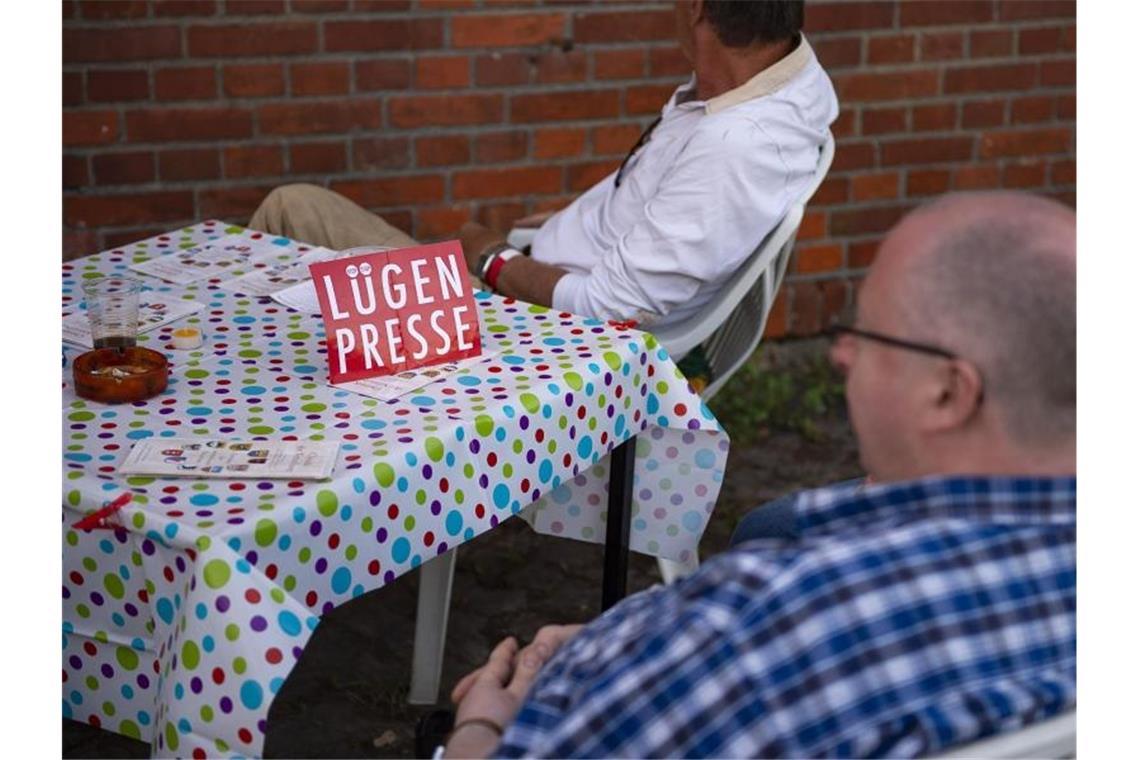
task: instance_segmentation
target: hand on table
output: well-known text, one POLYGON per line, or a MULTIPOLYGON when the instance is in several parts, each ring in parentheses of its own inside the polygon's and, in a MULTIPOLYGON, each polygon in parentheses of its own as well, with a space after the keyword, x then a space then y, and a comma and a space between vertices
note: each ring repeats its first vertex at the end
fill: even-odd
MULTIPOLYGON (((451 698, 458 706, 455 725, 475 719, 488 721, 504 729, 516 716, 528 691, 543 666, 561 646, 581 629, 581 625, 548 625, 539 630, 531 644, 520 650, 517 641, 512 637, 505 639, 496 646, 485 665, 465 676, 453 689, 451 698)), ((447 745, 447 757, 486 757, 497 745, 501 737, 485 725, 475 724, 459 730, 447 745)))

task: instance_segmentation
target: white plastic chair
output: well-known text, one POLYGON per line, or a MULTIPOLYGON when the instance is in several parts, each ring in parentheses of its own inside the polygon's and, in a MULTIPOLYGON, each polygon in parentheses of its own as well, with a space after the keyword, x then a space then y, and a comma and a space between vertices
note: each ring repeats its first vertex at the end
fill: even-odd
MULTIPOLYGON (((653 332, 676 362, 697 346, 702 346, 714 378, 700 394, 705 401, 711 399, 754 352, 761 339, 771 309, 788 264, 805 208, 825 177, 834 157, 834 140, 830 133, 821 149, 816 171, 804 193, 734 275, 732 281, 698 312, 683 322, 653 332)), ((682 563, 659 558, 658 565, 663 579, 667 584, 696 570, 700 559, 694 551, 690 561, 682 563)))
MULTIPOLYGON (((695 315, 681 324, 654 333, 674 359, 679 360, 695 346, 703 344, 716 378, 701 394, 707 401, 747 359, 759 343, 774 298, 785 272, 805 206, 820 185, 832 162, 835 146, 831 133, 821 148, 816 171, 806 191, 742 266, 729 285, 695 315)), ((457 548, 426 563, 421 568, 409 703, 434 704, 438 697, 452 581, 457 548)), ((695 570, 699 561, 695 553, 689 564, 658 559, 663 579, 668 583, 695 570)), ((520 249, 531 243, 538 228, 514 228, 506 238, 511 245, 520 249)))
POLYGON ((1074 710, 1008 734, 1003 734, 957 747, 933 757, 961 760, 967 758, 991 758, 996 760, 1008 758, 1045 758, 1057 760, 1076 757, 1076 711, 1074 710))

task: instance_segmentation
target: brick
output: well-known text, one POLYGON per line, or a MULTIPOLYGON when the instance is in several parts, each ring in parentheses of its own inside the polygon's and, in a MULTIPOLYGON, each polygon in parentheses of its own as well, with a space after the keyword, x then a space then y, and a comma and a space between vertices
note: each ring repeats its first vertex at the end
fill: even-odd
POLYGON ((82 18, 86 20, 115 20, 144 18, 147 14, 147 4, 145 0, 102 0, 98 2, 80 2, 79 7, 81 11, 82 18))
POLYGON ((1040 65, 1040 77, 1041 85, 1047 87, 1076 86, 1076 58, 1064 60, 1050 61, 1043 61, 1040 65))
POLYGON ((76 29, 64 28, 62 41, 63 63, 108 62, 138 61, 181 57, 181 30, 175 26, 146 27, 105 29, 91 28, 76 29))
POLYGON ((641 127, 636 124, 620 124, 593 128, 591 132, 593 149, 593 154, 597 156, 612 155, 624 156, 637 141, 642 131, 641 127))
POLYGON ((863 39, 859 36, 843 36, 839 37, 829 37, 813 40, 812 45, 818 59, 825 69, 829 71, 839 68, 858 66, 862 60, 863 39))
POLYGON ((408 168, 411 162, 409 137, 370 137, 354 139, 352 143, 352 166, 355 171, 377 171, 408 168))
POLYGON ((532 68, 530 57, 521 53, 511 53, 495 52, 488 55, 477 57, 475 64, 475 80, 478 85, 505 86, 524 84, 529 82, 532 68))
POLYGON ((105 144, 115 142, 119 137, 118 116, 115 111, 107 110, 98 111, 69 111, 63 113, 62 135, 64 147, 105 144))
POLYGON ((295 63, 290 66, 290 92, 294 96, 344 95, 348 93, 350 88, 350 70, 348 62, 340 61, 338 62, 317 62, 295 63))
POLYGON ((826 236, 827 222, 827 217, 826 213, 822 211, 808 210, 805 214, 801 222, 797 237, 800 240, 809 240, 822 238, 826 236))
POLYGON ((786 291, 781 289, 777 294, 764 327, 762 339, 769 340, 786 337, 788 328, 788 299, 786 291))
POLYGON ((76 0, 63 0, 62 5, 62 18, 66 20, 76 18, 78 14, 76 0))
MULTIPOLYGON (((593 51, 593 70, 595 79, 605 80, 639 78, 644 76, 645 70, 646 52, 642 49, 618 49, 593 51)), ((658 65, 667 67, 670 62, 654 50, 650 55, 658 54, 658 65)), ((660 75, 654 72, 654 76, 660 75)))
POLYGON ((405 60, 374 60, 372 61, 357 61, 354 65, 354 70, 357 90, 364 91, 407 89, 411 81, 411 67, 409 62, 405 60))
POLYGON ((148 224, 166 220, 185 220, 191 218, 194 212, 193 195, 188 190, 129 194, 65 197, 63 203, 64 224, 74 227, 97 227, 148 224))
POLYGON ((225 178, 230 179, 284 175, 284 153, 281 145, 243 145, 226 147, 223 151, 223 163, 225 178))
POLYGON ((984 101, 972 101, 964 102, 962 106, 962 128, 967 129, 974 129, 980 127, 998 126, 1005 123, 1006 100, 986 100, 984 101))
POLYGON ((545 159, 582 156, 585 152, 585 144, 586 130, 579 128, 556 128, 537 130, 534 135, 534 159, 545 159))
POLYGON ((897 222, 912 206, 902 204, 869 208, 855 209, 838 209, 831 212, 830 227, 831 236, 855 235, 885 232, 897 222))
POLYGON ((868 38, 867 62, 871 64, 899 63, 915 61, 916 39, 915 34, 903 34, 868 38))
POLYGON ((257 109, 260 128, 262 135, 291 135, 350 132, 361 129, 377 129, 381 123, 379 103, 372 99, 310 102, 295 101, 262 105, 257 109))
POLYGON ((300 22, 247 23, 230 25, 192 26, 187 29, 188 52, 191 57, 245 57, 294 55, 317 52, 318 30, 314 22, 304 21, 300 22))
MULTIPOLYGON (((412 6, 412 0, 352 0, 352 9, 359 12, 376 13, 396 13, 409 10, 412 6)), ((448 8, 447 0, 437 0, 431 3, 432 8, 448 8)), ((452 0, 450 1, 468 7, 474 4, 472 0, 452 0)))
POLYGON ((848 201, 850 189, 850 179, 846 177, 828 176, 821 184, 811 199, 812 203, 821 205, 845 203, 848 201))
POLYGON ((562 172, 559 167, 517 167, 519 168, 496 169, 456 172, 452 179, 452 198, 458 200, 522 196, 540 193, 553 193, 561 190, 562 172))
POLYGON ((577 50, 566 52, 559 49, 543 53, 538 58, 536 64, 536 82, 544 84, 581 82, 587 80, 588 60, 585 51, 577 50))
POLYGON ((831 125, 831 129, 832 133, 836 139, 853 136, 855 133, 855 109, 848 107, 844 107, 841 103, 839 115, 831 125))
POLYGON ((973 153, 973 137, 954 137, 906 139, 881 144, 881 163, 885 166, 948 162, 969 160, 973 153))
POLYGON ((102 250, 125 247, 139 241, 169 232, 172 225, 166 224, 158 227, 151 226, 135 227, 103 233, 101 243, 98 248, 102 250))
POLYGON ((1004 57, 1013 53, 1013 32, 1007 29, 1002 30, 979 30, 971 32, 969 38, 970 54, 972 58, 987 57, 1004 57))
POLYGON ((444 190, 444 178, 437 174, 394 177, 379 180, 333 182, 332 189, 366 207, 388 207, 403 204, 413 204, 438 203, 443 200, 444 190))
POLYGON ((669 9, 652 11, 646 10, 584 13, 574 15, 572 39, 579 44, 664 40, 673 40, 676 36, 673 10, 669 9))
POLYGON ((854 241, 848 244, 848 266, 853 269, 860 269, 869 267, 873 262, 876 257, 881 241, 877 239, 854 241))
POLYGON ((823 328, 824 294, 822 283, 816 282, 789 283, 788 289, 791 297, 791 317, 790 332, 795 335, 800 336, 812 335, 817 333, 823 328))
POLYGON ((217 5, 215 0, 161 0, 153 3, 155 15, 161 17, 212 16, 217 13, 217 5))
POLYGON ((1002 20, 1020 20, 1061 17, 1076 19, 1076 0, 1037 0, 1033 2, 1024 2, 1024 0, 1000 0, 998 11, 998 18, 1002 20))
POLYGON ((342 21, 326 22, 324 26, 325 50, 330 52, 434 49, 441 47, 443 40, 443 21, 437 18, 424 18, 412 19, 399 19, 360 21, 342 21))
POLYGON ((444 136, 431 136, 416 138, 415 145, 416 165, 421 167, 440 166, 455 166, 470 163, 470 141, 466 135, 446 135, 444 136))
POLYGON ((259 186, 209 188, 199 191, 197 198, 199 218, 214 218, 247 220, 273 188, 265 185, 259 186))
POLYGON ((906 114, 906 109, 899 107, 893 108, 863 109, 861 116, 861 133, 868 136, 896 132, 903 132, 907 131, 906 114))
POLYGON ((576 164, 567 167, 567 189, 576 192, 585 191, 616 170, 620 164, 620 160, 614 158, 605 160, 576 164))
POLYGON ((861 29, 872 29, 892 27, 894 19, 894 4, 890 2, 810 2, 805 4, 805 30, 810 33, 817 33, 823 31, 847 31, 861 29))
POLYGON ((178 149, 161 151, 158 155, 158 163, 159 177, 162 182, 213 179, 220 178, 220 160, 219 151, 213 148, 202 148, 200 149, 178 149))
POLYGON ((955 169, 953 173, 953 181, 954 189, 959 191, 993 189, 1000 186, 1000 175, 997 167, 990 165, 974 165, 955 169))
POLYGON ((906 194, 910 197, 936 195, 949 191, 951 175, 948 170, 938 169, 921 169, 907 171, 906 194))
POLYGON ((112 70, 92 69, 87 71, 87 97, 92 102, 122 102, 148 99, 151 94, 147 70, 140 69, 112 70))
POLYGON ((477 135, 474 139, 474 158, 477 163, 508 163, 523 160, 526 156, 528 145, 528 133, 521 130, 508 131, 477 135))
POLYGON ((944 86, 946 94, 1002 91, 1007 90, 1023 90, 1031 88, 1038 78, 1035 64, 1016 63, 995 65, 948 69, 945 74, 944 86))
POLYGON ((1051 96, 1033 96, 1018 98, 1012 101, 1010 115, 1012 124, 1020 124, 1037 123, 1049 121, 1053 118, 1055 98, 1051 96))
POLYGON ((85 230, 65 231, 63 235, 63 250, 62 261, 68 261, 103 250, 107 247, 100 244, 98 236, 94 231, 85 230))
MULTIPOLYGON (((660 48, 650 48, 649 53, 649 76, 654 77, 661 77, 665 76, 682 77, 687 75, 693 70, 690 62, 686 59, 683 52, 675 44, 668 47, 660 48)), ((619 52, 632 53, 638 51, 611 51, 615 54, 619 52)), ((595 76, 600 78, 597 67, 596 62, 595 76)), ((600 57, 596 57, 595 62, 599 61, 600 57)), ((641 74, 633 74, 632 76, 638 76, 641 74)), ((816 50, 818 56, 818 48, 816 50)))
POLYGON ((177 100, 214 99, 217 95, 217 83, 214 69, 210 67, 181 67, 177 68, 164 68, 156 71, 154 80, 155 98, 159 100, 177 100))
POLYGON ((131 111, 126 113, 127 137, 132 142, 167 141, 171 142, 252 137, 252 115, 248 109, 215 107, 190 109, 168 108, 131 111))
POLYGON ((1038 188, 1044 185, 1046 180, 1047 167, 1044 161, 1034 159, 1023 163, 1019 162, 1007 165, 1002 172, 1002 186, 1006 188, 1025 189, 1038 188))
POLYGON ((836 154, 830 171, 844 171, 864 169, 873 166, 875 162, 875 147, 873 143, 867 142, 858 142, 842 141, 837 143, 836 154))
POLYGON ((1077 165, 1075 159, 1061 159, 1052 162, 1050 168, 1050 183, 1054 185, 1076 185, 1077 181, 1077 165))
POLYGON ((547 197, 536 199, 533 203, 530 213, 555 212, 559 211, 571 204, 579 196, 576 194, 572 195, 547 197))
POLYGON ((963 57, 965 46, 965 36, 960 32, 938 32, 936 33, 925 33, 921 36, 920 49, 921 60, 925 61, 958 59, 963 57))
POLYGON ((62 158, 62 184, 64 189, 74 189, 82 187, 90 183, 90 176, 86 157, 81 155, 65 154, 62 158))
POLYGON ((834 79, 841 100, 867 101, 892 100, 931 96, 938 94, 938 72, 934 70, 918 70, 916 71, 892 71, 868 73, 857 73, 838 75, 834 79))
POLYGON ((283 95, 285 91, 284 68, 279 64, 240 64, 225 66, 223 70, 223 92, 228 97, 266 97, 283 95))
POLYGON ((290 172, 296 174, 318 173, 329 174, 342 172, 347 169, 346 147, 344 142, 329 142, 297 143, 289 145, 289 156, 290 172))
POLYGON ((991 0, 941 0, 937 2, 900 2, 900 23, 905 26, 929 26, 959 24, 975 24, 991 21, 993 17, 993 5, 991 0))
POLYGON ((855 202, 876 200, 891 199, 898 197, 900 175, 894 171, 885 173, 859 175, 852 178, 852 197, 855 202))
POLYGON ((565 15, 560 13, 528 14, 456 15, 451 17, 451 43, 454 48, 472 48, 536 46, 563 39, 566 22, 565 15))
POLYGON ((1058 119, 1065 120, 1074 120, 1076 117, 1076 97, 1075 93, 1066 93, 1057 96, 1056 101, 1056 114, 1058 119))
POLYGON ((444 206, 431 208, 416 208, 415 213, 415 236, 418 240, 447 238, 453 236, 462 225, 471 220, 471 212, 469 208, 463 207, 444 206))
POLYGON ((500 122, 503 116, 503 97, 496 94, 480 94, 457 96, 408 96, 392 97, 388 99, 388 118, 391 125, 401 128, 437 127, 500 122))
POLYGON ((1062 27, 1052 27, 1021 29, 1018 34, 1018 51, 1020 55, 1044 55, 1065 52, 1073 52, 1075 48, 1075 27, 1070 26, 1062 27))
POLYGON ((135 184, 155 181, 155 162, 154 153, 147 151, 124 152, 100 154, 92 157, 92 168, 95 185, 105 185, 135 184))
POLYGON ((1063 153, 1070 149, 1072 133, 1069 128, 1054 128, 984 133, 981 138, 980 157, 987 158, 1038 155, 1053 153, 1063 153))
POLYGON ((310 13, 314 14, 339 12, 348 10, 349 6, 348 0, 291 0, 290 4, 290 8, 293 12, 302 13, 310 13))
POLYGON ((798 246, 795 252, 793 271, 799 274, 812 274, 839 270, 843 265, 843 247, 838 244, 824 244, 826 245, 798 246))
POLYGON ((82 72, 78 71, 73 71, 69 72, 64 72, 62 78, 62 105, 65 107, 77 106, 84 102, 84 85, 82 72))
POLYGON ((229 15, 256 15, 281 14, 285 12, 285 0, 224 0, 224 14, 229 15))
POLYGON ((526 214, 525 206, 520 202, 499 202, 501 203, 481 204, 478 208, 476 214, 476 221, 484 226, 502 233, 506 233, 514 226, 514 222, 526 214))
POLYGON ((914 131, 942 131, 954 129, 957 121, 957 103, 944 103, 935 105, 915 106, 912 110, 912 127, 914 131))
POLYGON ((455 56, 437 57, 418 57, 414 64, 415 72, 414 79, 416 87, 423 89, 442 89, 466 87, 470 85, 470 59, 465 56, 455 56))
POLYGON ((530 123, 537 122, 586 119, 613 118, 619 115, 620 92, 616 90, 590 90, 592 91, 526 94, 512 96, 510 102, 510 112, 512 122, 530 123))
POLYGON ((672 95, 676 88, 674 84, 664 85, 644 85, 627 87, 625 95, 625 111, 627 115, 658 114, 666 102, 672 95))

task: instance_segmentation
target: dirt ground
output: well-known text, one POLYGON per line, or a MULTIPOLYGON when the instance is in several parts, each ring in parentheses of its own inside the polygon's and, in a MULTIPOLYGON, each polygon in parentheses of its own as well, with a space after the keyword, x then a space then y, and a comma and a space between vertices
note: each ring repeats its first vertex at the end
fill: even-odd
MULTIPOLYGON (((409 573, 387 586, 337 608, 322 621, 270 710, 264 757, 414 757, 413 732, 416 719, 431 708, 409 706, 404 699, 409 681, 418 573, 409 573)), ((546 622, 585 622, 599 611, 602 546, 535 534, 520 519, 511 521, 461 547, 455 576, 441 692, 442 700, 460 676, 482 663, 493 644, 509 634, 527 640, 546 622)), ((812 420, 817 430, 811 437, 795 431, 769 431, 750 436, 738 433, 724 420, 733 438, 725 479, 715 513, 700 545, 703 558, 724 550, 738 518, 757 505, 788 492, 858 475, 857 450, 841 409, 812 420)), ((63 719, 63 757, 68 758, 149 757, 149 745, 76 722, 63 719)), ((776 344, 756 362, 784 364, 819 358, 823 349, 818 342, 776 344)), ((635 553, 630 557, 630 592, 659 583, 655 560, 635 553)), ((732 383, 722 393, 735 392, 732 383)))

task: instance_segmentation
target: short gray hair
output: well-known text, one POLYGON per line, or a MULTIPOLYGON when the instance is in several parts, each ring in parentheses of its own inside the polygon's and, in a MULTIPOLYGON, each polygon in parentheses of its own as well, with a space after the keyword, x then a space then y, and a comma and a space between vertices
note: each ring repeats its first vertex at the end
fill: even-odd
POLYGON ((983 375, 986 398, 1002 408, 1011 437, 1025 445, 1053 443, 1076 434, 1076 271, 1073 244, 1075 217, 1071 210, 1052 200, 1020 193, 997 192, 944 197, 923 206, 918 214, 938 212, 948 218, 938 228, 925 255, 918 257, 910 270, 915 299, 907 297, 917 318, 951 350, 976 363, 983 375))

